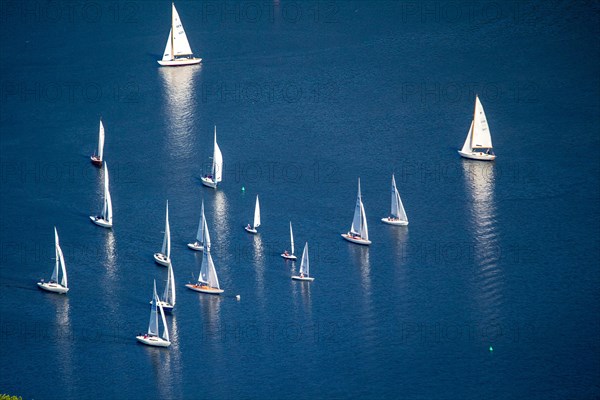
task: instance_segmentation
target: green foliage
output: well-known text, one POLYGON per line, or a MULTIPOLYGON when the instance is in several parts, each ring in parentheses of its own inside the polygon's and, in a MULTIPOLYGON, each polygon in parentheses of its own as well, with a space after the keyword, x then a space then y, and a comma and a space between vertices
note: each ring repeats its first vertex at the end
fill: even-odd
POLYGON ((0 400, 23 400, 21 396, 13 396, 5 394, 0 394, 0 400))

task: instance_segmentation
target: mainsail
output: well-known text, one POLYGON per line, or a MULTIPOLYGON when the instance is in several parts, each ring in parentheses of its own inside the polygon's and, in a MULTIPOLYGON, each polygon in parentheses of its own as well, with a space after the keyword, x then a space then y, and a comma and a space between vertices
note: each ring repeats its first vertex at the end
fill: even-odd
POLYGON ((176 57, 192 55, 192 51, 184 29, 178 13, 173 3, 172 8, 172 23, 162 60, 165 61, 170 60, 174 60, 176 57))

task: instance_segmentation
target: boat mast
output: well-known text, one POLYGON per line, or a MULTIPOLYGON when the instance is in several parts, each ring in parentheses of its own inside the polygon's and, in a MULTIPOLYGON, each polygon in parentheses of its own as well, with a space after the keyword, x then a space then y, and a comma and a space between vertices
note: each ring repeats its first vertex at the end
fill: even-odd
POLYGON ((472 127, 471 134, 470 143, 471 153, 473 150, 473 141, 475 126, 476 108, 477 101, 478 97, 477 93, 476 95, 476 98, 474 108, 472 127))
POLYGON ((172 2, 172 6, 171 31, 171 60, 175 60, 174 49, 174 36, 175 32, 174 31, 173 10, 175 9, 174 4, 174 2, 172 2))

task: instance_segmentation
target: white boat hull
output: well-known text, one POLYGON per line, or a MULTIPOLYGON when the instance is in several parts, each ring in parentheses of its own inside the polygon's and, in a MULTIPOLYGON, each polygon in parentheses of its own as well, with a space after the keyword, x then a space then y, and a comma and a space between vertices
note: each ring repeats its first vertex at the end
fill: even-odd
MULTIPOLYGON (((160 304, 165 312, 171 313, 174 307, 174 306, 164 301, 158 301, 158 304, 160 304)), ((149 304, 152 304, 152 301, 150 301, 149 304)))
POLYGON ((248 228, 247 225, 244 229, 248 232, 253 234, 257 234, 257 230, 252 228, 248 228))
POLYGON ((156 336, 140 335, 135 338, 140 342, 147 345, 157 347, 169 347, 171 343, 172 342, 168 341, 156 336))
POLYGON ((469 159, 485 161, 491 161, 495 159, 496 155, 492 154, 488 154, 481 152, 464 152, 460 150, 457 152, 463 157, 469 159))
POLYGON ((171 262, 171 260, 161 253, 154 253, 154 259, 157 264, 168 267, 171 262))
POLYGON ((408 225, 408 221, 401 220, 397 219, 392 219, 388 217, 389 218, 383 218, 380 220, 384 223, 397 226, 406 226, 408 225))
POLYGON ((214 182, 212 178, 201 177, 202 184, 205 186, 210 187, 216 189, 217 187, 217 182, 214 182))
POLYGON ((304 281, 314 281, 314 278, 310 277, 290 276, 293 280, 304 281))
POLYGON ((353 243, 359 244, 362 245, 370 245, 372 242, 370 240, 366 240, 359 237, 353 237, 347 234, 341 234, 341 235, 344 239, 353 243))
POLYGON ((196 251, 203 251, 203 246, 194 242, 196 243, 188 243, 187 245, 189 249, 196 251))
POLYGON ((65 294, 68 292, 69 288, 67 288, 57 283, 39 282, 37 284, 40 289, 54 293, 65 294))
POLYGON ((162 66, 181 66, 199 64, 202 60, 202 58, 179 58, 181 59, 169 60, 157 60, 158 63, 162 66))
POLYGON ((98 218, 94 216, 91 216, 89 217, 92 222, 97 225, 106 228, 112 228, 112 222, 109 222, 101 218, 98 218))
POLYGON ((281 257, 285 258, 283 259, 293 260, 297 260, 297 257, 294 255, 286 254, 288 255, 284 254, 281 254, 281 257))
POLYGON ((195 284, 186 284, 185 286, 190 289, 198 292, 212 294, 220 294, 224 292, 224 290, 203 285, 202 286, 195 284))

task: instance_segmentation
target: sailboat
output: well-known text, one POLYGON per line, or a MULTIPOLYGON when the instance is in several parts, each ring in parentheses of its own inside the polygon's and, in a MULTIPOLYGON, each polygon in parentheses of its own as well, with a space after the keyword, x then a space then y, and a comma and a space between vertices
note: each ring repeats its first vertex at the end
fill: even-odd
POLYGON ((257 229, 260 225, 261 222, 260 217, 260 208, 258 195, 257 194, 256 199, 254 217, 253 224, 251 227, 249 223, 245 228, 245 230, 250 233, 256 234, 257 233, 257 229))
POLYGON ((223 159, 221 151, 217 143, 216 134, 216 125, 214 128, 214 150, 212 159, 212 163, 211 174, 205 176, 201 178, 202 183, 206 186, 217 189, 217 184, 222 181, 222 177, 223 159))
POLYGON ((102 166, 103 158, 103 151, 105 135, 105 132, 103 124, 102 119, 100 119, 99 131, 98 146, 98 150, 97 148, 98 153, 91 156, 91 162, 96 166, 100 167, 102 166))
POLYGON ((313 281, 314 279, 315 278, 311 277, 310 278, 309 269, 308 243, 306 241, 302 256, 302 258, 299 273, 300 271, 300 275, 295 276, 290 277, 294 280, 307 281, 313 281))
POLYGON ((494 160, 496 157, 493 151, 493 147, 489 128, 484 110, 478 96, 476 95, 474 115, 467 137, 463 145, 462 149, 457 152, 462 156, 469 159, 489 161, 494 160))
POLYGON ((168 347, 171 343, 169 337, 168 328, 163 308, 160 304, 156 289, 156 281, 154 281, 154 287, 153 298, 151 306, 151 311, 149 324, 147 334, 136 336, 136 339, 140 342, 147 345, 159 347, 168 347), (160 338, 159 331, 159 327, 158 312, 160 312, 163 326, 163 334, 160 338))
POLYGON ((59 244, 59 239, 57 231, 55 226, 54 230, 55 234, 55 266, 51 277, 50 282, 44 282, 43 278, 40 282, 36 283, 40 289, 61 294, 65 294, 69 291, 68 285, 66 267, 63 254, 59 244), (59 275, 62 275, 60 280, 59 284, 59 275))
POLYGON ((210 252, 210 236, 207 225, 206 220, 204 222, 204 231, 205 235, 203 247, 203 258, 200 273, 197 281, 195 284, 189 283, 185 285, 188 288, 195 291, 211 294, 219 294, 224 292, 224 290, 220 289, 218 278, 210 252))
POLYGON ((165 229, 161 251, 160 253, 154 253, 154 258, 155 262, 159 264, 164 266, 168 266, 171 262, 170 258, 171 244, 170 231, 169 220, 168 203, 168 199, 166 205, 166 210, 165 229))
POLYGON ((391 213, 389 217, 385 217, 380 220, 386 224, 404 226, 408 225, 408 219, 397 189, 394 175, 392 175, 391 200, 391 213))
POLYGON ((202 200, 201 213, 200 219, 199 221, 198 228, 196 236, 196 241, 193 243, 189 243, 187 244, 188 248, 189 248, 196 251, 202 251, 203 247, 204 235, 204 222, 205 218, 204 209, 204 203, 202 200))
POLYGON ((91 221, 97 225, 107 228, 112 228, 112 205, 111 196, 109 190, 109 177, 107 164, 105 161, 104 166, 104 198, 103 209, 101 215, 97 216, 90 216, 91 221))
POLYGON ((168 275, 167 282, 163 296, 163 300, 159 300, 158 302, 165 312, 172 312, 175 305, 176 300, 175 283, 173 269, 171 262, 168 266, 168 275))
POLYGON ((298 258, 294 255, 294 241, 292 227, 291 220, 289 224, 290 228, 290 235, 291 249, 291 253, 288 253, 287 249, 283 254, 282 252, 281 256, 286 259, 295 260, 298 258))
POLYGON ((360 177, 358 180, 358 191, 356 205, 353 220, 350 231, 346 233, 341 235, 343 238, 351 242, 363 245, 368 245, 372 243, 368 238, 368 227, 364 207, 362 200, 360 185, 360 177))
POLYGON ((196 64, 200 63, 202 59, 194 57, 179 15, 173 3, 172 4, 172 10, 171 29, 167 41, 162 59, 157 62, 162 66, 180 66, 196 64))

